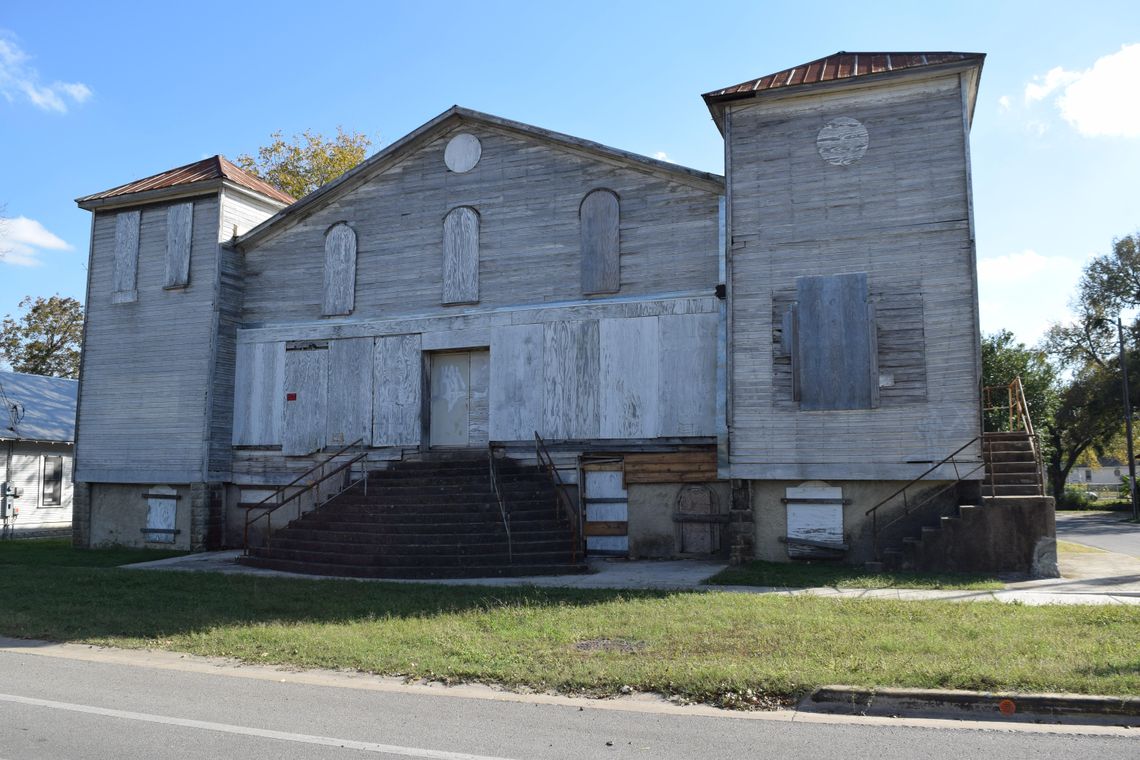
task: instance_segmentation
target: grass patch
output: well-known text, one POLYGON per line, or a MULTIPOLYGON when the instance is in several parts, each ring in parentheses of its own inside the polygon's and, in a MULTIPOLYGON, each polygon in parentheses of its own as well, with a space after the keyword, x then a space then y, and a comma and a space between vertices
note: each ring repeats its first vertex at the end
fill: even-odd
POLYGON ((84 567, 111 567, 184 555, 185 551, 124 548, 120 547, 79 551, 72 548, 70 539, 32 539, 0 542, 0 566, 20 565, 25 566, 84 567))
POLYGON ((1004 584, 994 576, 975 574, 938 574, 899 572, 889 573, 870 573, 859 567, 827 562, 818 563, 808 562, 784 563, 754 561, 743 565, 729 567, 708 579, 708 583, 719 585, 761 586, 791 588, 833 587, 844 589, 860 588, 877 589, 889 588, 959 590, 995 590, 1003 588, 1004 584))
POLYGON ((514 688, 607 695, 626 687, 734 707, 769 705, 795 698, 824 683, 1140 695, 1140 664, 1134 642, 1140 638, 1140 609, 1126 606, 1034 607, 988 603, 913 602, 765 596, 719 592, 697 593, 440 586, 130 570, 103 566, 89 554, 59 547, 53 560, 21 564, 8 544, 0 544, 0 596, 4 599, 0 633, 11 636, 185 652, 287 666, 337 668, 450 682, 488 681, 514 688))

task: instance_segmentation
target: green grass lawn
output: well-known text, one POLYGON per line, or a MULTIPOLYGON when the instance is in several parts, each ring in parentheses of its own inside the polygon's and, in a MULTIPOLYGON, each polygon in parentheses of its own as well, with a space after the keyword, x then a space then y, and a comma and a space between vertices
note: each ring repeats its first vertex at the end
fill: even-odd
POLYGON ((494 682, 510 687, 605 695, 631 688, 735 707, 778 704, 828 683, 1140 695, 1140 608, 1123 606, 1035 607, 989 603, 910 602, 751 595, 725 592, 694 593, 463 587, 126 570, 108 565, 151 557, 147 553, 76 552, 60 544, 0 543, 0 635, 170 650, 288 666, 334 668, 438 680, 494 682))
POLYGON ((938 574, 899 572, 874 574, 855 566, 824 562, 806 562, 784 563, 754 561, 743 565, 726 568, 709 579, 708 583, 722 585, 757 586, 796 588, 828 587, 881 589, 886 588, 969 590, 995 590, 1003 588, 1003 583, 994 576, 966 574, 938 574))

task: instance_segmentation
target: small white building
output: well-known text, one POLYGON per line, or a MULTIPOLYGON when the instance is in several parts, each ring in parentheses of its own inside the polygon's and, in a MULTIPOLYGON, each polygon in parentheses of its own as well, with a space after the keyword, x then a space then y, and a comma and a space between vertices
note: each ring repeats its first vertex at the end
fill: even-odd
POLYGON ((1083 487, 1102 491, 1118 487, 1124 482, 1124 478, 1128 473, 1128 465, 1112 457, 1101 457, 1098 461, 1098 467, 1082 466, 1074 466, 1069 474, 1065 484, 1076 487, 1083 487))
POLYGON ((72 519, 72 480, 75 418, 78 384, 76 380, 0 371, 0 523, 0 537, 70 536, 72 519))

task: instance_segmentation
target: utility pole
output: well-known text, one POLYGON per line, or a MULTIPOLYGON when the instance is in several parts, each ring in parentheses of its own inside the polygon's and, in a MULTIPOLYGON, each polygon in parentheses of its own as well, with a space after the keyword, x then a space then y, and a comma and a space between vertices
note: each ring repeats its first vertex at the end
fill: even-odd
POLYGON ((1118 317, 1119 358, 1122 375, 1123 403, 1125 412, 1127 452, 1129 471, 1130 500, 1133 520, 1140 519, 1140 510, 1138 510, 1136 479, 1136 464, 1133 448, 1132 409, 1129 388, 1122 320, 1118 317))

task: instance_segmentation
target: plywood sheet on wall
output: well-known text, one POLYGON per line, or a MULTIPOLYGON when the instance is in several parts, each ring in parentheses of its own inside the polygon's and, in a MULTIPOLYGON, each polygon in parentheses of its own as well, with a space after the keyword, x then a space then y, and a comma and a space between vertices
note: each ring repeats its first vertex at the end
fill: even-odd
POLYGON ((373 379, 373 356, 374 340, 370 338, 354 338, 329 341, 328 417, 326 427, 326 440, 330 446, 342 446, 363 438, 365 446, 370 444, 372 431, 373 379))
POLYGON ((373 446, 419 445, 421 437, 421 416, 422 370, 420 334, 410 334, 377 338, 375 343, 374 363, 373 446))
POLYGON ((531 440, 535 432, 542 430, 544 393, 543 370, 543 327, 540 323, 497 327, 492 332, 491 343, 490 392, 490 439, 498 441, 531 440))
POLYGON ((600 361, 600 435, 604 438, 653 438, 659 426, 659 361, 660 345, 657 316, 628 319, 604 319, 599 321, 600 361))
POLYGON ((544 325, 544 425, 546 437, 557 439, 599 437, 599 405, 598 382, 600 367, 598 320, 552 322, 544 325))
POLYGON ((306 455, 324 448, 326 430, 329 353, 326 348, 302 350, 286 350, 285 355, 285 402, 282 453, 286 455, 306 455))
POLYGON ((233 445, 269 446, 281 444, 283 419, 285 346, 283 342, 241 344, 237 345, 234 399, 233 445))

